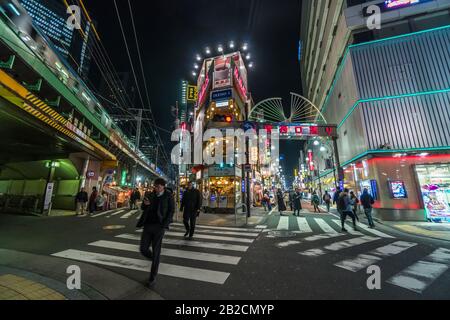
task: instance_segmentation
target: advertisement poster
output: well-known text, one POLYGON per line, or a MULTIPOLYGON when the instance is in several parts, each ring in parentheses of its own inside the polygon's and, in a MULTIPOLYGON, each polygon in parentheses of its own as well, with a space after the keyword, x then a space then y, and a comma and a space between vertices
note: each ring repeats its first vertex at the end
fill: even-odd
POLYGON ((214 73, 214 77, 213 88, 216 89, 221 88, 228 87, 232 85, 232 74, 231 61, 231 57, 220 57, 215 60, 214 73))
POLYGON ((438 185, 425 185, 421 186, 421 190, 424 202, 425 209, 427 214, 427 219, 430 221, 439 223, 441 222, 450 223, 450 208, 448 204, 448 196, 450 196, 450 190, 442 188, 438 185))
POLYGON ((405 185, 403 181, 390 181, 389 184, 389 186, 392 198, 397 199, 404 199, 408 198, 405 185))

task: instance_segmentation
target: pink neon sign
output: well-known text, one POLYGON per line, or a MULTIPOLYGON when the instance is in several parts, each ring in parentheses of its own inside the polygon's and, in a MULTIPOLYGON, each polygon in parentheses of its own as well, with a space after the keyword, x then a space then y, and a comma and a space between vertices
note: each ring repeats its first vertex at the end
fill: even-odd
POLYGON ((389 0, 385 1, 387 8, 393 8, 410 5, 416 4, 422 2, 419 0, 389 0))
POLYGON ((206 95, 207 90, 209 86, 209 77, 210 76, 206 75, 206 78, 204 83, 203 84, 198 97, 198 107, 200 107, 203 105, 206 95))
POLYGON ((247 90, 243 82, 243 80, 239 73, 238 67, 235 67, 234 71, 234 75, 235 81, 239 90, 238 90, 240 94, 242 99, 245 101, 247 98, 247 90))

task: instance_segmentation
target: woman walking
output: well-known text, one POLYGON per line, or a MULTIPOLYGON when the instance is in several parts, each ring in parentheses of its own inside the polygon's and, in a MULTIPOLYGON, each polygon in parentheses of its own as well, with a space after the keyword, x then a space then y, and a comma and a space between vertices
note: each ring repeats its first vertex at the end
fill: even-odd
POLYGON ((280 216, 283 216, 283 212, 286 211, 286 207, 284 199, 284 196, 281 189, 278 189, 277 193, 277 197, 278 209, 280 213, 280 216))

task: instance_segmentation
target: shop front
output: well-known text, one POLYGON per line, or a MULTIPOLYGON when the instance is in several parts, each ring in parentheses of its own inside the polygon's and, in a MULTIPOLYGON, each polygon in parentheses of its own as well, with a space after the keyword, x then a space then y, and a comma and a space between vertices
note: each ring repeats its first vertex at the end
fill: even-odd
POLYGON ((344 167, 344 187, 356 193, 359 198, 364 189, 368 189, 375 200, 374 215, 382 220, 391 221, 426 221, 440 223, 450 223, 450 155, 421 153, 412 155, 396 153, 397 154, 374 155, 344 167))
POLYGON ((237 204, 242 203, 242 170, 233 166, 211 166, 204 170, 203 177, 202 193, 203 193, 204 202, 203 206, 206 207, 206 212, 215 213, 234 214, 237 204))

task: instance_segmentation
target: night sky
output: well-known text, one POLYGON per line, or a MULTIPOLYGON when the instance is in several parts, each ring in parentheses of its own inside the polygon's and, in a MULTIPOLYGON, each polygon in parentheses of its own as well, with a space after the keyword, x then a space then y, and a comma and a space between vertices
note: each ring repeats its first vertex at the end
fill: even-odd
MULTIPOLYGON (((206 46, 215 47, 220 43, 225 45, 231 40, 238 42, 248 41, 250 47, 250 51, 255 67, 249 73, 249 89, 256 102, 271 97, 283 97, 288 106, 290 91, 301 93, 301 78, 298 57, 298 46, 300 30, 300 20, 301 0, 244 0, 192 0, 188 1, 178 0, 151 1, 131 0, 150 96, 153 111, 158 125, 171 131, 174 119, 170 115, 170 108, 179 98, 179 88, 181 79, 187 79, 194 83, 194 78, 191 74, 197 53, 203 53, 206 46)), ((127 72, 130 68, 118 21, 112 0, 92 1, 86 4, 98 26, 99 33, 117 70, 127 72)), ((127 0, 117 0, 131 49, 137 72, 139 70, 136 50, 127 0)), ((286 143, 282 145, 281 153, 286 155, 287 160, 286 167, 290 172, 297 162, 299 144, 286 143)), ((163 140, 169 140, 169 133, 161 132, 163 140)))

